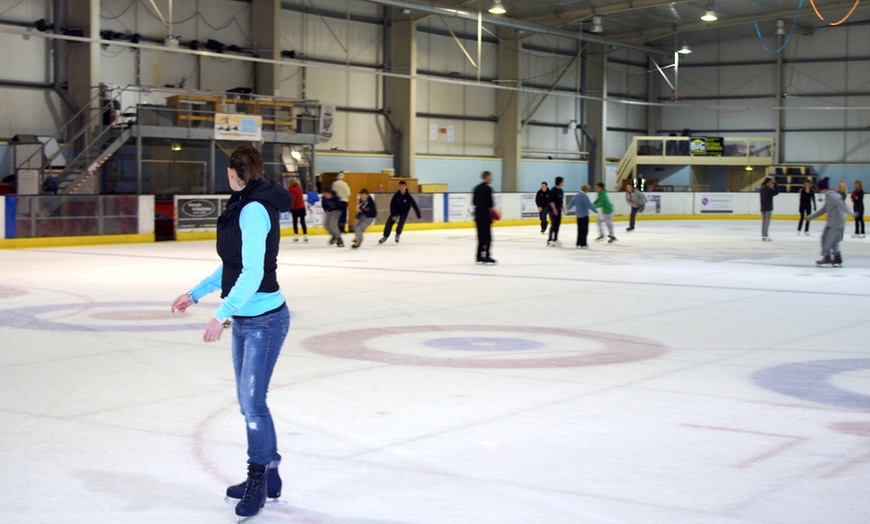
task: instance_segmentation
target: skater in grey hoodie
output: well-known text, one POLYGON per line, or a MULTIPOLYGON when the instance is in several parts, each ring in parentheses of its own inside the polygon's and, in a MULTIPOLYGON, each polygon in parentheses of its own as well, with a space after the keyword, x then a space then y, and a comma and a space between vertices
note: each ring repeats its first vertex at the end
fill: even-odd
MULTIPOLYGON (((826 179, 819 182, 819 191, 825 195, 824 205, 806 218, 811 220, 827 213, 827 222, 821 238, 822 258, 815 263, 820 266, 828 264, 839 266, 843 263, 839 247, 840 241, 842 240, 845 226, 845 215, 847 214, 854 217, 854 213, 848 209, 845 203, 843 193, 836 191, 829 190, 826 179)), ((846 182, 839 182, 840 191, 846 191, 846 182)))

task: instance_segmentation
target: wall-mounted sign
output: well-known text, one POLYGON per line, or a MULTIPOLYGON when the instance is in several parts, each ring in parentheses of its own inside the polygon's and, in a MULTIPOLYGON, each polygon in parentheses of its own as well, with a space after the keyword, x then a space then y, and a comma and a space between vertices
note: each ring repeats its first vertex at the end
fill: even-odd
POLYGON ((689 146, 691 156, 706 156, 706 138, 702 137, 690 138, 690 148, 689 146))
POLYGON ((201 197, 175 197, 177 209, 176 213, 178 230, 215 229, 217 224, 217 220, 225 205, 228 197, 215 196, 201 197))
POLYGON ((215 116, 215 126, 214 137, 218 140, 232 140, 259 141, 262 137, 262 117, 254 115, 218 113, 215 116))
POLYGON ((695 156, 722 156, 724 153, 724 142, 723 137, 695 137, 690 139, 690 155, 695 156))
POLYGON ((332 139, 335 120, 336 107, 333 105, 321 105, 319 135, 324 140, 332 139))
POLYGON ((723 137, 705 137, 706 147, 706 154, 709 156, 722 156, 724 153, 724 142, 723 137))

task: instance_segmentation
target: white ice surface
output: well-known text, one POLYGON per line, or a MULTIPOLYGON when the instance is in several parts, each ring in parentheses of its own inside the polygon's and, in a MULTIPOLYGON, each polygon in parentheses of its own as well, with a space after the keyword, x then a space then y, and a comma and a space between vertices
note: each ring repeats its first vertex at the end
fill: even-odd
MULTIPOLYGON (((844 240, 844 268, 815 268, 822 222, 814 223, 812 237, 795 236, 793 222, 773 221, 771 243, 761 243, 758 221, 641 222, 632 234, 617 222, 619 242, 574 249, 574 224, 562 227, 563 248, 548 248, 536 227, 494 228, 493 267, 474 265, 474 230, 410 231, 380 246, 375 225, 360 249, 328 247, 325 237, 312 237, 308 245, 283 238, 278 276, 291 310, 291 330, 273 378, 269 401, 277 428, 286 506, 268 506, 253 522, 363 524, 428 523, 857 523, 870 522, 870 322, 870 240, 844 240)), ((210 295, 185 314, 169 315, 170 302, 217 266, 213 242, 0 250, 0 523, 233 523, 233 507, 223 502, 224 487, 245 478, 245 426, 235 401, 228 337, 215 344, 203 344, 200 334, 219 299, 210 295)))

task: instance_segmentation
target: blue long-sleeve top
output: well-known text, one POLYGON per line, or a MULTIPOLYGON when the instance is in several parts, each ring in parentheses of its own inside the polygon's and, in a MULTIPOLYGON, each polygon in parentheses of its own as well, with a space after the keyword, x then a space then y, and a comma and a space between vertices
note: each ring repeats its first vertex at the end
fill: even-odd
POLYGON ((596 209, 593 205, 587 194, 580 191, 572 200, 569 209, 574 209, 577 217, 580 218, 589 216, 590 213, 597 213, 596 209))
MULTIPOLYGON (((260 315, 279 307, 286 301, 280 290, 273 292, 257 292, 264 275, 264 263, 266 248, 266 237, 271 228, 269 213, 261 203, 255 201, 246 204, 240 213, 239 222, 242 235, 242 271, 229 293, 224 299, 213 315, 217 320, 222 321, 234 315, 249 317, 260 315)), ((195 301, 215 291, 221 291, 223 264, 190 291, 195 301)))

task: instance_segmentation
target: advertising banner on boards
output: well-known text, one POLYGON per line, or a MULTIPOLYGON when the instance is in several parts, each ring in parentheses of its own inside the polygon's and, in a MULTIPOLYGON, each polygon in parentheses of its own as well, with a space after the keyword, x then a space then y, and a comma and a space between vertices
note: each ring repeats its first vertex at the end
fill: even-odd
POLYGON ((200 197, 177 197, 176 203, 177 231, 185 230, 215 229, 217 225, 217 221, 229 197, 207 196, 200 197))

